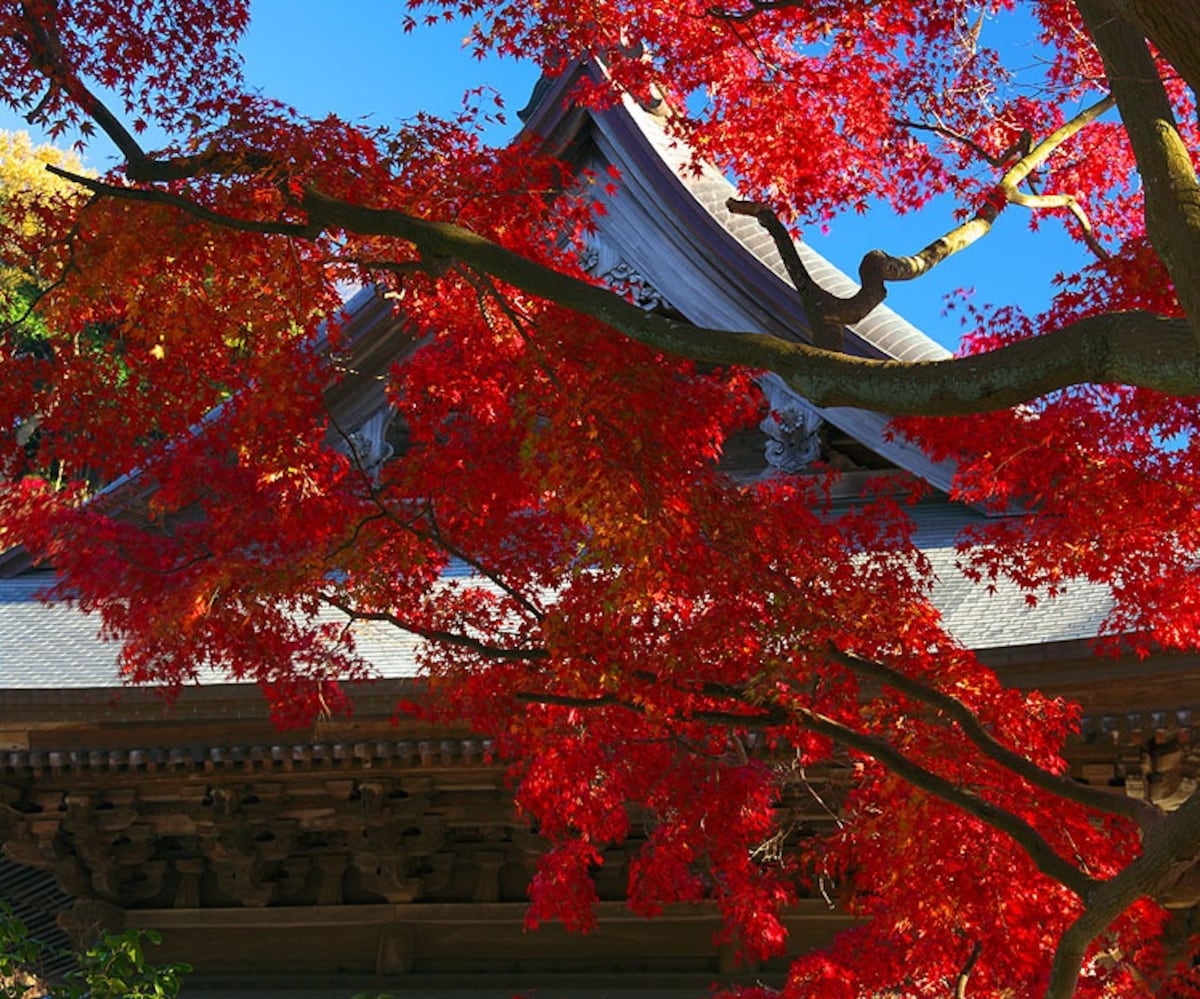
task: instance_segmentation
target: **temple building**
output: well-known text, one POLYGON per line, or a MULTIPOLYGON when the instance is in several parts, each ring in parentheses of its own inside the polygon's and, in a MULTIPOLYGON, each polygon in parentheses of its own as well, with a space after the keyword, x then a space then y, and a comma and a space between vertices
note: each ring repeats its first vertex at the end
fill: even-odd
MULTIPOLYGON (((714 945, 715 908, 673 907, 653 922, 631 915, 622 903, 627 851, 610 849, 598 878, 600 929, 580 937, 555 926, 524 932, 525 891, 542 842, 514 813, 503 775, 480 735, 390 720, 397 700, 419 692, 414 641, 380 625, 357 624, 357 644, 381 678, 356 690, 354 718, 321 720, 310 731, 275 731, 257 687, 219 681, 187 689, 169 710, 154 691, 121 686, 114 647, 97 637, 97 622, 70 606, 39 601, 50 575, 15 550, 0 557, 0 891, 41 934, 81 942, 100 928, 150 927, 164 934, 151 959, 192 963, 185 997, 232 999, 255 996, 348 997, 357 992, 425 996, 697 996, 715 982, 778 980, 787 963, 737 967, 730 948, 714 945)), ((1031 608, 1016 589, 974 587, 955 570, 955 538, 986 514, 946 499, 953 471, 886 431, 887 417, 857 409, 817 409, 769 375, 761 381, 773 415, 735 441, 726 460, 731 475, 802 474, 816 460, 841 468, 847 498, 872 474, 920 478, 933 489, 913 510, 918 540, 940 575, 935 597, 949 630, 1011 684, 1068 696, 1084 704, 1085 728, 1069 752, 1073 776, 1170 806, 1191 794, 1200 761, 1191 738, 1191 709, 1200 706, 1200 670, 1191 656, 1098 660, 1089 643, 1108 610, 1104 591, 1081 584, 1031 608)), ((770 238, 754 220, 727 212, 732 186, 714 169, 692 170, 690 152, 668 139, 659 113, 628 100, 597 111, 567 104, 582 66, 540 85, 524 114, 527 128, 580 170, 616 171, 620 179, 584 260, 590 272, 642 305, 709 326, 804 337, 808 326, 770 238)), ((366 463, 385 461, 398 445, 379 377, 411 342, 389 304, 367 290, 350 302, 349 365, 357 374, 330 390, 328 405, 366 463)), ((847 353, 917 361, 945 356, 943 348, 884 306, 843 335, 847 353)), ((821 945, 849 920, 829 899, 803 899, 787 916, 793 953, 821 945)), ((798 249, 817 281, 835 294, 853 293, 855 284, 802 243, 798 249)), ((814 800, 798 820, 818 832, 832 821, 814 800)), ((833 765, 819 775, 830 787, 849 777, 833 765)))

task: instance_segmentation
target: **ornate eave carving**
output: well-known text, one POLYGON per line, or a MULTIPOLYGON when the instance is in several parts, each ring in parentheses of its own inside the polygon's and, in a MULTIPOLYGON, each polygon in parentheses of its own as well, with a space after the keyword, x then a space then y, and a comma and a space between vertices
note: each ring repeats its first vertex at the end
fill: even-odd
POLYGON ((765 460, 770 467, 783 473, 794 474, 806 471, 821 455, 821 429, 825 422, 819 411, 785 385, 776 375, 765 375, 758 380, 770 409, 769 413, 759 426, 768 439, 765 446, 765 460))
POLYGON ((388 430, 395 416, 395 410, 390 406, 385 406, 346 434, 348 452, 365 474, 375 478, 384 463, 394 456, 394 449, 387 439, 388 430))
MULTIPOLYGON (((544 842, 515 814, 502 767, 491 765, 486 741, 449 738, 235 747, 47 751, 27 749, 6 754, 0 781, 0 841, 11 860, 52 875, 66 895, 116 906, 124 911, 328 906, 522 903, 544 842)), ((608 848, 596 881, 601 899, 622 899, 633 845, 608 848)), ((824 812, 805 818, 806 825, 826 821, 824 812)), ((813 780, 835 780, 833 771, 813 780)))
POLYGON ((93 899, 125 909, 289 906, 470 901, 522 901, 541 843, 515 816, 499 770, 489 771, 486 780, 476 772, 465 782, 398 770, 345 774, 311 769, 299 773, 246 773, 239 779, 173 775, 108 777, 104 782, 46 781, 35 793, 0 784, 0 837, 11 860, 50 872, 66 893, 78 899, 93 899))
POLYGON ((580 263, 585 271, 605 283, 612 291, 625 297, 641 308, 651 312, 671 309, 670 303, 660 291, 631 264, 603 240, 593 239, 580 255, 580 263))

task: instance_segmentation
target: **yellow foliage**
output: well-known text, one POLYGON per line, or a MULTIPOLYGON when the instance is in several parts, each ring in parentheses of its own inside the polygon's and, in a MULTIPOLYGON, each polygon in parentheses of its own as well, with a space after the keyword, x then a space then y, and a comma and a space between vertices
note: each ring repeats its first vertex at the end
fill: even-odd
POLYGON ((83 189, 49 172, 45 165, 50 164, 75 172, 92 175, 75 153, 46 144, 35 146, 27 133, 0 130, 0 303, 21 284, 29 280, 29 276, 12 263, 20 257, 12 241, 19 236, 36 236, 37 228, 35 207, 51 207, 57 200, 64 208, 84 197, 83 189))
POLYGON ((30 200, 57 195, 75 197, 82 190, 76 185, 47 171, 44 167, 48 164, 77 173, 94 177, 93 171, 88 171, 75 153, 47 144, 35 147, 28 133, 0 130, 0 207, 17 198, 30 200))

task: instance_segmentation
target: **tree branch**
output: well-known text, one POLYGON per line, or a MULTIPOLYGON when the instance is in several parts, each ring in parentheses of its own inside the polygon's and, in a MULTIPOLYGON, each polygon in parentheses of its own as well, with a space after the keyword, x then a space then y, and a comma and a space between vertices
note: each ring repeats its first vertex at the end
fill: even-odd
POLYGON ((1132 384, 1180 395, 1200 394, 1200 354, 1187 321, 1134 311, 1087 317, 1055 331, 983 354, 931 362, 880 361, 843 355, 767 334, 732 332, 701 327, 643 310, 610 291, 528 259, 462 227, 418 218, 393 210, 371 208, 333 198, 309 188, 302 199, 311 226, 340 229, 357 234, 387 236, 411 242, 424 253, 450 257, 528 293, 581 312, 650 347, 708 363, 773 370, 810 401, 819 406, 852 406, 898 415, 952 415, 1000 410, 1070 385, 1088 382, 1132 384))
MULTIPOLYGON (((722 725, 731 725, 749 729, 783 725, 793 720, 788 710, 779 706, 767 706, 749 703, 728 688, 720 685, 705 685, 711 688, 703 691, 711 695, 729 697, 739 705, 746 707, 753 714, 715 708, 689 710, 686 719, 704 721, 722 725)), ((645 715, 647 710, 645 705, 635 700, 626 699, 610 694, 593 697, 584 697, 543 692, 521 691, 513 695, 518 702, 581 708, 619 707, 640 715, 645 715)), ((688 694, 694 691, 680 691, 688 694)))
POLYGON ((1081 112, 1054 131, 1013 165, 1005 174, 999 185, 1008 202, 1032 209, 1065 207, 1072 212, 1079 225, 1085 242, 1097 257, 1108 259, 1109 253, 1097 240, 1085 211, 1074 196, 1068 194, 1050 195, 1031 195, 1018 191, 1019 185, 1028 180, 1030 174, 1043 164, 1056 149, 1087 125, 1116 105, 1115 97, 1110 94, 1081 112))
POLYGON ((771 237, 811 324, 814 345, 829 350, 840 350, 843 343, 843 327, 860 321, 886 298, 886 289, 877 265, 873 266, 874 258, 869 253, 860 266, 860 289, 855 295, 843 299, 827 291, 814 280, 803 262, 789 233, 772 208, 767 204, 730 198, 725 205, 731 213, 755 218, 771 237))
POLYGON ((1200 185, 1178 128, 1164 85, 1141 32, 1112 12, 1104 0, 1076 0, 1076 4, 1097 46, 1135 156, 1144 188, 1147 235, 1172 279, 1182 310, 1190 318, 1194 334, 1200 342, 1200 185))
POLYGON ((541 648, 511 648, 493 645, 463 634, 427 627, 389 612, 361 610, 331 594, 321 593, 318 597, 328 605, 340 611, 352 620, 383 622, 421 638, 469 649, 489 658, 506 661, 517 660, 543 660, 549 658, 549 651, 541 648))
POLYGON ((281 235, 304 239, 315 239, 322 231, 308 224, 266 221, 232 216, 207 208, 186 197, 155 188, 138 188, 115 185, 63 169, 52 164, 46 164, 45 169, 55 175, 84 187, 96 194, 123 200, 169 206, 223 228, 267 235, 281 235))
POLYGON ((327 229, 396 238, 413 244, 423 256, 451 258, 526 292, 590 316, 648 347, 706 363, 773 370, 800 394, 818 406, 850 406, 896 415, 941 416, 996 411, 1078 383, 1125 383, 1177 395, 1200 394, 1200 349, 1189 321, 1134 311, 1086 317, 1058 330, 979 355, 929 362, 882 361, 840 354, 776 336, 706 328, 642 310, 613 292, 547 267, 454 224, 423 219, 395 210, 370 208, 306 189, 302 201, 307 223, 255 220, 225 215, 169 192, 121 187, 50 168, 98 194, 171 206, 222 227, 311 240, 327 229))
MULTIPOLYGON (((459 559, 473 568, 519 605, 538 622, 544 621, 545 613, 536 602, 508 583, 498 571, 492 569, 447 539, 438 525, 431 500, 427 500, 420 512, 410 518, 401 517, 387 504, 372 476, 362 464, 351 436, 340 424, 327 406, 326 413, 331 426, 342 441, 346 453, 358 472, 370 499, 379 512, 359 522, 354 531, 355 537, 366 522, 376 519, 384 519, 421 540, 431 541, 451 557, 459 559), (417 521, 424 521, 431 526, 428 532, 416 529, 417 521)), ((341 551, 354 541, 350 540, 335 550, 341 551)))
POLYGON ((748 21, 760 14, 768 11, 800 6, 805 0, 744 0, 747 6, 740 10, 719 6, 710 6, 705 13, 714 18, 734 22, 748 21))
POLYGON ((984 727, 974 713, 956 698, 934 689, 884 664, 831 647, 829 654, 835 661, 857 675, 876 681, 936 710, 958 725, 963 734, 988 758, 1034 786, 1092 809, 1129 818, 1145 831, 1163 820, 1161 810, 1143 801, 1091 787, 1047 771, 1001 743, 984 727))
POLYGON ((792 710, 806 727, 873 758, 909 784, 961 809, 992 828, 1005 834, 1020 846, 1044 875, 1062 885, 1086 902, 1098 883, 1060 856, 1036 830, 1018 816, 986 800, 968 789, 956 785, 910 760, 894 747, 882 739, 859 732, 807 708, 796 707, 792 710))
POLYGON ((514 700, 524 703, 579 708, 583 709, 616 706, 640 713, 644 713, 644 708, 611 695, 604 695, 597 697, 582 697, 539 692, 515 692, 514 700))
POLYGON ((1142 854, 1112 878, 1098 885, 1086 901, 1084 910, 1059 940, 1045 999, 1069 999, 1073 996, 1082 964, 1093 941, 1129 906, 1143 896, 1154 897, 1169 889, 1182 871, 1191 867, 1200 848, 1200 794, 1194 794, 1178 809, 1144 836, 1142 854))
POLYGON ((1032 143, 1032 135, 1025 129, 1020 137, 1004 151, 997 155, 992 154, 968 136, 958 132, 941 124, 931 124, 903 118, 892 120, 892 124, 908 129, 930 132, 963 145, 979 158, 994 168, 1000 168, 1019 152, 1026 155, 1032 143))
POLYGON ((441 530, 434 511, 432 501, 428 501, 423 514, 425 520, 431 527, 427 536, 413 529, 416 536, 426 536, 451 556, 459 559, 474 569, 490 581, 519 605, 538 622, 545 621, 545 612, 538 604, 507 582, 498 570, 493 569, 449 540, 441 530))
POLYGON ((955 999, 966 999, 969 977, 982 952, 982 943, 976 940, 968 957, 955 980, 955 999))
POLYGON ((1013 190, 1009 197, 1010 203, 1034 210, 1040 209, 1067 208, 1075 218, 1080 228, 1082 238, 1094 255, 1103 260, 1110 259, 1111 255, 1096 237, 1085 209, 1076 197, 1069 194, 1035 195, 1013 190))

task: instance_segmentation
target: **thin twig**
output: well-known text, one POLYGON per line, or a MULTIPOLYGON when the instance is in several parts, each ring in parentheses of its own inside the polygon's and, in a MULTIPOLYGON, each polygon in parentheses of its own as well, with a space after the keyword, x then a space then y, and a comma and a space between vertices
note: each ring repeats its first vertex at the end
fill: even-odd
POLYGON ((1027 129, 1006 149, 998 154, 989 153, 985 148, 966 135, 941 124, 922 123, 914 120, 900 118, 891 120, 892 125, 913 130, 928 131, 958 143, 971 150, 976 156, 995 168, 1003 167, 1016 155, 1027 155, 1032 143, 1032 135, 1027 129))
POLYGON ((969 977, 982 952, 982 943, 976 940, 968 957, 956 978, 955 987, 955 999, 966 999, 967 993, 967 988, 969 977))

